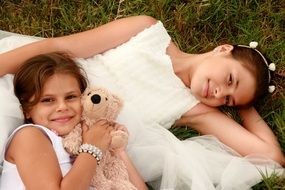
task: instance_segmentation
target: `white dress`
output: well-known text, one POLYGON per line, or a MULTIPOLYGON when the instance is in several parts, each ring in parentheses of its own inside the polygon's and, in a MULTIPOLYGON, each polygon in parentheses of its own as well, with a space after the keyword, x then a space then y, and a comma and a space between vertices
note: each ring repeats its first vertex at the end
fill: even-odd
MULTIPOLYGON (((223 189, 227 190, 234 189, 243 190, 248 189, 262 180, 259 169, 264 172, 267 167, 269 175, 272 171, 271 168, 279 167, 278 165, 265 159, 253 158, 242 158, 236 153, 213 137, 209 136, 202 136, 193 138, 183 141, 178 140, 172 133, 168 131, 175 120, 180 118, 184 113, 194 107, 198 102, 190 91, 174 73, 170 58, 166 53, 166 49, 170 42, 170 37, 160 21, 158 23, 144 30, 127 42, 116 48, 108 51, 101 55, 97 55, 86 60, 82 59, 78 59, 85 69, 91 84, 105 87, 121 97, 124 102, 124 107, 118 119, 118 121, 126 126, 130 132, 130 138, 128 150, 131 157, 142 176, 148 182, 156 189, 179 189, 183 190, 187 189, 200 190, 223 189), (253 165, 248 161, 255 159, 260 165, 253 165)), ((278 172, 283 169, 279 168, 278 172)))

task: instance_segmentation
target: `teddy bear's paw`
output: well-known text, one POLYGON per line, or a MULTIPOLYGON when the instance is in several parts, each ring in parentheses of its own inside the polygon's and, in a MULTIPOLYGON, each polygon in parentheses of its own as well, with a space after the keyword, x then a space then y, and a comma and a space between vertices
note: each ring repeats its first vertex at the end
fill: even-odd
POLYGON ((111 144, 110 146, 112 150, 113 150, 125 147, 127 145, 128 141, 128 133, 124 131, 120 130, 118 130, 111 133, 112 137, 111 144))

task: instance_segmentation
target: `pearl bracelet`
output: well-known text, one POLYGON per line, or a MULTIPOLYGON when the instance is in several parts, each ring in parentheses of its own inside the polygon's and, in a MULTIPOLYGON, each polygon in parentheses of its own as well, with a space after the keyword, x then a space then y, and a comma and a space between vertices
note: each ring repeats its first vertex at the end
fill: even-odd
POLYGON ((97 161, 97 165, 99 165, 101 158, 102 160, 103 155, 102 151, 100 149, 93 145, 89 144, 82 144, 79 148, 79 153, 88 153, 94 157, 97 161))

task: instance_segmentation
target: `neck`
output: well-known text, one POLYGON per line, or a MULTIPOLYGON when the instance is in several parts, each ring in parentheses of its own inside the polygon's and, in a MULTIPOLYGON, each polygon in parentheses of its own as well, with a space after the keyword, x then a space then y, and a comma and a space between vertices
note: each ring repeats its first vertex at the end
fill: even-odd
POLYGON ((191 54, 183 53, 184 52, 181 53, 171 57, 173 68, 175 73, 182 81, 187 87, 190 87, 191 81, 192 76, 196 69, 197 65, 203 61, 209 54, 211 52, 200 54, 191 54))

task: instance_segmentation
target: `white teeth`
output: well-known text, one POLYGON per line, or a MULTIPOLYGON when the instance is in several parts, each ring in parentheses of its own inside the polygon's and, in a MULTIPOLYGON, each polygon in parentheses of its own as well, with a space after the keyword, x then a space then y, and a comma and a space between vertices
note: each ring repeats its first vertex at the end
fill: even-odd
POLYGON ((68 120, 71 118, 67 117, 69 118, 63 118, 53 119, 53 121, 62 122, 70 121, 68 120))

